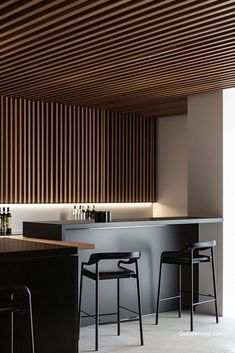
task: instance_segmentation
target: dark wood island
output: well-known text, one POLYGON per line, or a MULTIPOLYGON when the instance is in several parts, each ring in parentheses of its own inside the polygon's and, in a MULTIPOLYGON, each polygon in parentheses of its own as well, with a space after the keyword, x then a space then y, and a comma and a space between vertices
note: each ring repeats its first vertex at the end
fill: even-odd
MULTIPOLYGON (((31 241, 7 237, 0 237, 0 284, 21 284, 25 285, 30 289, 32 297, 33 314, 35 341, 35 352, 40 353, 78 353, 77 320, 78 278, 78 251, 77 246, 60 245, 54 243, 31 241)), ((15 353, 29 353, 29 348, 27 330, 27 318, 21 314, 15 314, 14 324, 15 344, 15 353)), ((9 353, 9 318, 7 313, 0 315, 0 349, 1 353, 9 353)))

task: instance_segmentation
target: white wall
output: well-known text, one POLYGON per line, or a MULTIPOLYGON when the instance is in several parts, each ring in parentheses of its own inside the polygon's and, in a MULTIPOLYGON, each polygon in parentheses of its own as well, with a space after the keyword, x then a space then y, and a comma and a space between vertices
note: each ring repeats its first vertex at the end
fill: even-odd
POLYGON ((234 300, 235 294, 235 271, 234 260, 235 238, 234 216, 235 184, 235 88, 230 89, 223 90, 223 177, 223 195, 224 233, 224 311, 225 315, 231 314, 235 315, 235 304, 234 300))
POLYGON ((183 216, 187 215, 187 182, 188 178, 187 171, 187 116, 179 116, 173 117, 158 118, 158 197, 158 202, 154 208, 154 215, 159 217, 170 216, 183 216))

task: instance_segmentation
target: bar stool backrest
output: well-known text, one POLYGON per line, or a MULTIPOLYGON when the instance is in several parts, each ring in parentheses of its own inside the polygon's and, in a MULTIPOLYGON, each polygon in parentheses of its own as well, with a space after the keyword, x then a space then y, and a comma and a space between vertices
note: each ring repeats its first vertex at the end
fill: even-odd
POLYGON ((128 260, 128 262, 129 264, 134 263, 140 258, 141 254, 141 253, 137 251, 135 252, 121 252, 99 253, 95 253, 91 254, 89 259, 86 265, 92 265, 97 263, 102 260, 128 260))
POLYGON ((25 285, 21 285, 13 284, 15 285, 10 284, 8 285, 0 284, 0 292, 18 292, 16 291, 27 293, 27 295, 30 295, 30 291, 29 291, 28 287, 24 286, 25 285))
POLYGON ((185 251, 189 251, 188 252, 196 250, 197 251, 204 251, 210 249, 215 246, 216 246, 216 242, 215 240, 211 240, 213 241, 199 242, 193 243, 185 249, 185 251))

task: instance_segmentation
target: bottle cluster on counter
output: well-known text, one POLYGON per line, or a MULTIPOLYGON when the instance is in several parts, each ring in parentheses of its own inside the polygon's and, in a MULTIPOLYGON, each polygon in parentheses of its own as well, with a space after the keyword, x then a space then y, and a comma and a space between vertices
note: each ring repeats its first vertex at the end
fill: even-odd
POLYGON ((77 206, 75 203, 73 210, 72 215, 73 213, 73 219, 79 221, 89 221, 102 222, 111 222, 112 220, 112 215, 111 211, 96 211, 95 206, 94 204, 92 207, 90 205, 84 206, 86 205, 81 205, 77 206))
POLYGON ((96 209, 95 211, 95 205, 92 206, 92 207, 89 205, 85 206, 79 205, 80 206, 74 205, 73 212, 73 219, 76 220, 94 220, 95 218, 96 209))
POLYGON ((8 207, 4 207, 1 209, 0 207, 0 234, 3 235, 8 235, 12 233, 12 216, 10 212, 10 208, 8 207))

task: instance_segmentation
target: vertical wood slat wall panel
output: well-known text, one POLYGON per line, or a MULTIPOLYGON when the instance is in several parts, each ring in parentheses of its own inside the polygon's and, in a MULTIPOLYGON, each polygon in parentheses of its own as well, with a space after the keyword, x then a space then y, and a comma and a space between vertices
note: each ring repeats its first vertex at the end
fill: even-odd
POLYGON ((156 142, 157 120, 153 118, 76 106, 67 106, 60 104, 1 97, 0 122, 0 203, 19 203, 98 202, 151 202, 156 201, 157 187, 157 140, 156 142))

